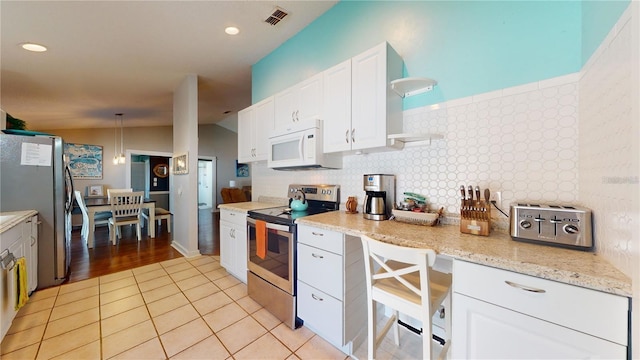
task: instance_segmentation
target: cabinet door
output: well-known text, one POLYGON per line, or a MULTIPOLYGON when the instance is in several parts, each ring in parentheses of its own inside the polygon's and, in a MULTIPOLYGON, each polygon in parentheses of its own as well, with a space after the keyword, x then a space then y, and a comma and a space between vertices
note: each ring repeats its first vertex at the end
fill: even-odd
POLYGON ((244 163, 254 161, 255 146, 254 148, 255 136, 254 125, 255 110, 253 107, 249 107, 238 112, 238 161, 244 163))
POLYGON ((353 140, 352 149, 361 149, 384 146, 386 142, 386 107, 387 95, 386 54, 386 42, 357 56, 352 59, 352 122, 353 140))
POLYGON ((254 119, 254 131, 253 135, 254 143, 254 156, 253 161, 258 161, 267 160, 268 152, 268 138, 270 134, 274 129, 274 104, 273 97, 270 97, 254 105, 255 112, 254 119))
POLYGON ((520 358, 543 359, 563 359, 576 358, 587 359, 592 358, 623 359, 627 357, 626 347, 564 327, 494 305, 462 295, 454 293, 452 306, 454 313, 453 317, 452 350, 451 357, 457 359, 516 359, 520 358))
MULTIPOLYGON (((16 297, 15 280, 15 272, 12 270, 0 270, 0 339, 4 337, 10 326, 17 312, 14 310, 16 297)), ((19 224, 2 233, 0 237, 0 241, 3 249, 8 249, 17 258, 24 256, 24 244, 22 224, 19 224)))
POLYGON ((295 117, 297 122, 316 119, 323 119, 323 103, 322 99, 323 95, 323 74, 320 73, 304 81, 299 84, 297 89, 298 95, 297 97, 298 101, 295 117))
MULTIPOLYGON (((31 218, 29 222, 25 226, 25 231, 29 231, 29 240, 27 246, 29 246, 29 250, 27 266, 28 275, 29 283, 29 292, 32 292, 36 290, 38 281, 37 282, 38 270, 38 216, 36 215, 31 218)), ((26 233, 25 236, 26 239, 26 233)))
POLYGON ((387 135, 402 132, 402 99, 390 90, 389 80, 402 77, 402 58, 385 42, 357 56, 352 59, 352 135, 353 139, 352 150, 382 147, 388 145, 387 135))
POLYGON ((221 265, 229 272, 233 271, 233 262, 234 258, 235 248, 233 240, 233 233, 235 230, 234 224, 224 221, 220 221, 220 261, 221 265))
POLYGON ((274 98, 274 111, 275 117, 274 122, 276 130, 284 129, 294 124, 295 122, 295 113, 297 109, 297 98, 296 85, 275 95, 274 98))
POLYGON ((247 259, 248 261, 247 245, 246 226, 241 226, 235 225, 233 233, 235 249, 233 256, 234 256, 234 267, 233 274, 246 285, 247 281, 247 259))
POLYGON ((350 59, 323 72, 323 122, 324 130, 323 134, 324 138, 324 152, 327 153, 351 150, 351 110, 352 106, 351 83, 351 59, 350 59))

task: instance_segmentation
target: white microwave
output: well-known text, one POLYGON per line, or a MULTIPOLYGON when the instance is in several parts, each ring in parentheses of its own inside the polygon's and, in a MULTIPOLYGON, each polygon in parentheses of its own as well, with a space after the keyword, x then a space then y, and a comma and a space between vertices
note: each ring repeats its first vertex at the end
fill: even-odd
POLYGON ((324 154, 323 147, 322 120, 310 120, 292 126, 274 131, 269 137, 268 160, 268 167, 277 170, 302 170, 325 169, 338 169, 342 167, 342 157, 338 154, 324 154))

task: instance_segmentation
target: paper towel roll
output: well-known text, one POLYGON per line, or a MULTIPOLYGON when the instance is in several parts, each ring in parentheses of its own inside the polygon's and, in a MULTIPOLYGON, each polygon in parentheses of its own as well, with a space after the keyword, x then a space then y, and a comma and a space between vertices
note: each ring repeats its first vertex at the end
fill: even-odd
POLYGON ((236 187, 236 181, 232 180, 229 182, 229 187, 233 188, 236 187))

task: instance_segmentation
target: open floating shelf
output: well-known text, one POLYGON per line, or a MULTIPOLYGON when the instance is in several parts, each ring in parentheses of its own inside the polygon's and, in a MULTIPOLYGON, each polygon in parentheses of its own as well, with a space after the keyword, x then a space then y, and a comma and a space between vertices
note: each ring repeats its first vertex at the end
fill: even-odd
POLYGON ((409 96, 411 96, 427 92, 432 90, 437 83, 437 81, 429 78, 419 77, 408 77, 394 80, 390 82, 392 88, 397 94, 403 98, 409 96))
POLYGON ((439 140, 444 138, 443 134, 429 133, 402 133, 398 134, 392 134, 387 137, 391 140, 391 146, 400 149, 404 148, 405 144, 410 143, 416 143, 416 145, 431 144, 431 140, 439 140))

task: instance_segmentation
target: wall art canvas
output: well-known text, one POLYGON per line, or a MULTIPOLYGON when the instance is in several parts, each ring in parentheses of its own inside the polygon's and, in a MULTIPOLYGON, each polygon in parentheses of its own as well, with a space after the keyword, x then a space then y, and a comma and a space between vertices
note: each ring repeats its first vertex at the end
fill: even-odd
POLYGON ((173 167, 173 172, 175 175, 179 175, 188 174, 188 153, 184 153, 184 154, 177 155, 173 157, 172 161, 173 167))
POLYGON ((73 179, 103 179, 103 146, 82 144, 65 143, 64 148, 64 152, 67 157, 71 174, 73 179))
POLYGON ((249 168, 248 164, 240 163, 239 164, 237 159, 236 161, 236 177, 249 177, 249 168))

